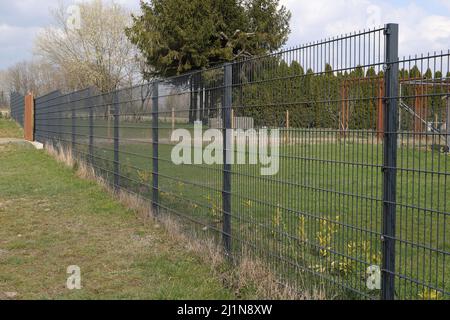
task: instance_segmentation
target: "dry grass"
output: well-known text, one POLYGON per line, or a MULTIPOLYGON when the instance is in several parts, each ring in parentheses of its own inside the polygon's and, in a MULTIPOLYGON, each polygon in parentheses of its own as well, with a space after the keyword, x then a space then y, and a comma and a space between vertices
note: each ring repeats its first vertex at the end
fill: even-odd
POLYGON ((324 295, 318 291, 311 294, 307 293, 300 293, 288 285, 283 285, 279 283, 273 273, 266 267, 262 261, 248 253, 242 252, 238 263, 231 265, 229 264, 221 247, 216 244, 212 239, 202 239, 199 237, 194 237, 184 232, 179 222, 168 214, 164 214, 156 221, 160 222, 173 240, 179 243, 183 243, 186 250, 202 258, 203 262, 209 264, 213 273, 222 279, 223 283, 232 290, 237 297, 243 297, 255 299, 272 300, 287 300, 324 299, 324 295))
POLYGON ((221 278, 224 284, 234 292, 237 297, 274 300, 325 300, 326 296, 324 288, 317 288, 312 291, 305 290, 301 293, 290 286, 279 282, 276 277, 266 266, 262 261, 246 250, 240 254, 239 262, 232 265, 226 260, 223 250, 211 239, 203 239, 187 234, 176 219, 169 214, 160 214, 157 218, 153 215, 148 202, 136 195, 123 190, 115 191, 100 177, 95 174, 95 170, 84 162, 77 162, 69 149, 60 146, 56 148, 47 144, 46 149, 48 153, 62 163, 76 169, 76 175, 83 179, 94 181, 126 207, 136 212, 143 222, 149 222, 161 224, 172 240, 183 245, 187 252, 192 253, 201 258, 204 263, 209 265, 214 275, 221 278))

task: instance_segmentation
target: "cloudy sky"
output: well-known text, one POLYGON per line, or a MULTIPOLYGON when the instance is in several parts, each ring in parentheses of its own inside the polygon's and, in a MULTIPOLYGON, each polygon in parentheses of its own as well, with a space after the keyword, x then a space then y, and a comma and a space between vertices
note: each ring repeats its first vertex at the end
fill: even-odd
MULTIPOLYGON (((420 1, 394 0, 280 0, 291 10, 293 17, 291 26, 292 32, 289 40, 288 47, 357 30, 380 26, 389 22, 395 22, 400 24, 400 41, 401 55, 405 55, 445 50, 450 49, 450 0, 424 0, 420 1)), ((30 58, 32 54, 34 36, 44 27, 51 23, 50 8, 58 6, 58 0, 0 0, 0 70, 5 68, 19 61, 30 58)), ((139 10, 139 0, 115 0, 135 11, 139 10)), ((75 0, 62 0, 68 4, 75 4, 75 0)))

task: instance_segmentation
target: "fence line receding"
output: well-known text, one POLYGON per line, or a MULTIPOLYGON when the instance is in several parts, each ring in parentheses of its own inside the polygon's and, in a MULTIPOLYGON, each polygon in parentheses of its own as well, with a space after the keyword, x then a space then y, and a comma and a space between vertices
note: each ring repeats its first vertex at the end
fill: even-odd
MULTIPOLYGON (((55 92, 35 100, 35 134, 38 141, 70 149, 77 158, 86 162, 114 188, 125 190, 148 200, 159 215, 169 214, 180 219, 184 228, 200 237, 209 237, 221 244, 229 257, 237 261, 245 253, 263 261, 283 284, 289 284, 300 292, 324 291, 327 298, 388 299, 448 299, 450 295, 449 255, 450 135, 450 52, 398 59, 398 25, 390 24, 384 28, 345 35, 270 55, 234 62, 227 65, 107 93, 98 92, 93 88, 66 94, 55 92), (250 157, 254 136, 250 136, 247 147, 238 152, 226 149, 226 129, 280 129, 279 173, 272 176, 261 176, 261 165, 174 164, 171 155, 174 145, 171 136, 175 129, 183 129, 194 136, 195 123, 205 129, 214 128, 223 131, 222 150, 224 156, 250 157)), ((20 96, 12 95, 12 116, 20 123, 20 96)), ((205 147, 203 142, 193 144, 192 149, 205 147)))

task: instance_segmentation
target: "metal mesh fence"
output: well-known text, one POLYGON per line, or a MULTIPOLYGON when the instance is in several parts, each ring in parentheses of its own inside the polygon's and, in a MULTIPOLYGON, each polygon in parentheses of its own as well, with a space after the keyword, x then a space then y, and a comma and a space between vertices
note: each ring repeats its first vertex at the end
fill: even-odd
POLYGON ((211 238, 222 244, 227 255, 237 261, 245 254, 262 260, 282 284, 288 284, 298 291, 312 294, 322 292, 327 298, 386 299, 446 299, 450 298, 448 221, 449 209, 449 155, 450 87, 449 52, 398 60, 398 30, 396 25, 388 25, 384 28, 345 35, 274 54, 236 62, 223 66, 104 94, 90 89, 63 95, 58 92, 36 99, 35 123, 37 140, 70 149, 75 156, 89 164, 112 186, 140 196, 152 204, 156 214, 170 214, 179 218, 184 228, 198 236, 211 238), (229 159, 225 163, 205 161, 205 153, 216 159, 229 159), (267 174, 267 169, 275 169, 274 174, 267 174))
POLYGON ((24 123, 24 105, 25 103, 24 96, 18 93, 14 92, 13 91, 10 95, 10 100, 11 118, 13 119, 19 124, 23 127, 24 123))
POLYGON ((402 58, 399 62, 399 88, 397 101, 399 110, 398 119, 397 164, 396 168, 397 180, 396 220, 395 253, 396 268, 392 273, 395 277, 397 295, 401 297, 430 299, 449 298, 449 225, 450 188, 449 184, 450 166, 449 148, 450 144, 450 133, 448 124, 450 123, 450 51, 426 55, 402 58))

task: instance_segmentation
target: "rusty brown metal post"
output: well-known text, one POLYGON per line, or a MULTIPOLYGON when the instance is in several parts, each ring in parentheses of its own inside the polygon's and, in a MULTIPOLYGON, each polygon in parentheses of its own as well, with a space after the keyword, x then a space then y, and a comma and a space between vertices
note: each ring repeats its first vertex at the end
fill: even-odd
POLYGON ((33 93, 30 93, 25 96, 24 129, 24 139, 28 141, 34 141, 34 98, 33 93))

